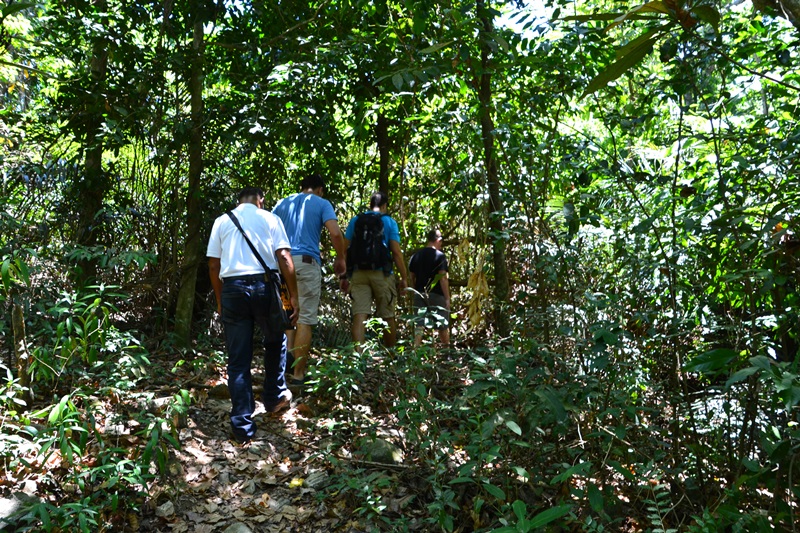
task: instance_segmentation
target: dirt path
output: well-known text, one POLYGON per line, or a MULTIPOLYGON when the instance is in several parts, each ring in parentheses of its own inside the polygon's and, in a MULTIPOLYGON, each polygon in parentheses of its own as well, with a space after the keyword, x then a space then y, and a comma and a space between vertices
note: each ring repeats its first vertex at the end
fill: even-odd
POLYGON ((365 531, 355 526, 348 526, 341 515, 320 500, 318 491, 326 487, 329 479, 325 462, 316 452, 311 408, 305 403, 309 395, 299 395, 293 401, 290 409, 278 415, 267 414, 259 402, 255 416, 258 431, 255 439, 243 447, 229 440, 228 399, 208 397, 190 408, 186 426, 180 432, 181 450, 177 451, 170 469, 172 485, 154 497, 154 514, 144 519, 139 531, 189 532, 200 533, 226 531, 231 533, 272 532, 365 531))

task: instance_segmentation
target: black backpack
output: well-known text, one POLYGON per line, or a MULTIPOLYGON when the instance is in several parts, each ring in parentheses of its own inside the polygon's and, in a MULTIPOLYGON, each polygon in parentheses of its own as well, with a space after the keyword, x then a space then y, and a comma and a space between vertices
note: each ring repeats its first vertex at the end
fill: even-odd
POLYGON ((368 212, 357 216, 354 227, 354 235, 347 252, 347 261, 348 271, 357 270, 384 270, 390 263, 390 253, 384 242, 384 226, 382 217, 387 215, 376 212, 368 212))

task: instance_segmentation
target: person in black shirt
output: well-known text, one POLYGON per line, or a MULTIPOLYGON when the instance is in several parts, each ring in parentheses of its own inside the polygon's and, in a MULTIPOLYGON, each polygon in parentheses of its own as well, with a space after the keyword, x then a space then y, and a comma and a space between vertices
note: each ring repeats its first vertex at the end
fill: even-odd
POLYGON ((449 284, 447 275, 448 269, 447 258, 441 250, 443 241, 441 232, 435 228, 427 233, 427 245, 412 256, 409 263, 409 281, 414 290, 413 304, 416 321, 414 347, 420 346, 422 339, 422 334, 425 327, 437 329, 439 333, 439 340, 445 346, 449 346, 450 341, 449 324, 449 318, 451 306, 449 284))

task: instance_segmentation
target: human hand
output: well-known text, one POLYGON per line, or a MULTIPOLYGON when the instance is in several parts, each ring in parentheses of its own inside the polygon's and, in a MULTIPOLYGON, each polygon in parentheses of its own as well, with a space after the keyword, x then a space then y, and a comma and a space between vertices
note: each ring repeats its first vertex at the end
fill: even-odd
POLYGON ((212 334, 217 335, 222 335, 223 332, 222 319, 221 313, 219 311, 215 311, 212 315, 211 320, 209 324, 209 330, 212 334))
POLYGON ((334 261, 334 270, 335 274, 339 277, 345 275, 346 271, 346 261, 344 257, 337 257, 334 261))
POLYGON ((299 303, 297 296, 293 295, 289 297, 292 307, 292 313, 290 317, 290 320, 293 327, 296 327, 300 312, 299 303))
POLYGON ((343 293, 347 293, 349 290, 350 283, 348 278, 346 277, 340 277, 339 285, 340 289, 343 293))

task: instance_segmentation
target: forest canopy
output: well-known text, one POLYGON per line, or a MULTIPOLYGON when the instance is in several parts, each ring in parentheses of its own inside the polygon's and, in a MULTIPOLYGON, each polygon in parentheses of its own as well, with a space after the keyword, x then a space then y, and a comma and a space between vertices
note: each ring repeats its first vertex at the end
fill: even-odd
MULTIPOLYGON (((5 3, 0 11, 0 360, 6 379, 0 387, 3 496, 23 492, 38 499, 15 524, 20 528, 120 530, 131 514, 150 518, 149 531, 164 527, 147 511, 157 487, 167 486, 187 414, 203 411, 203 389, 225 368, 219 332, 209 325, 214 308, 205 254, 212 221, 235 204, 236 191, 247 185, 264 188, 267 208, 294 191, 307 173, 321 173, 341 224, 366 208, 372 191, 387 192, 406 256, 422 246, 430 228, 442 230, 453 290, 452 344, 444 355, 431 345, 415 349, 406 341, 389 354, 376 342, 359 361, 349 338, 350 303, 335 291, 331 243, 322 238, 326 292, 314 343, 319 354, 315 408, 337 420, 327 439, 349 444, 391 426, 405 449, 407 476, 341 467, 341 455, 321 455, 336 488, 325 495, 356 514, 356 530, 531 531, 547 527, 591 531, 793 531, 798 521, 798 403, 800 144, 800 8, 795 0, 744 1, 539 2, 318 0, 59 0, 5 3), (170 399, 166 411, 139 410, 140 438, 121 445, 97 423, 156 382, 170 399), (362 379, 379 383, 375 396, 355 394, 362 379), (415 486, 413 504, 388 489, 415 486), (347 406, 368 404, 369 417, 347 406)), ((345 520, 324 527, 345 530, 345 520)))

